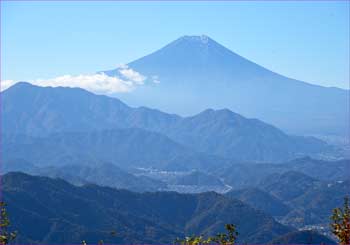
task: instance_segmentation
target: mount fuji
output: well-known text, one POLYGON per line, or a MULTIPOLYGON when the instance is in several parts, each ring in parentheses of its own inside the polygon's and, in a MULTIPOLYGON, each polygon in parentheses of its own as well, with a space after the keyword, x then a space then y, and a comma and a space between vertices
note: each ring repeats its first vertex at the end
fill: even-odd
MULTIPOLYGON (((156 108, 165 111, 185 115, 192 115, 208 108, 218 109, 227 108, 248 117, 257 118, 277 126, 289 133, 303 135, 344 136, 348 135, 349 105, 349 90, 331 87, 323 87, 292 79, 276 73, 246 59, 226 48, 207 36, 184 36, 174 41, 157 51, 128 64, 130 68, 150 78, 156 79, 156 83, 149 81, 132 92, 116 95, 121 99, 134 106, 146 106, 156 108)), ((117 75, 118 70, 103 71, 110 76, 117 75)))

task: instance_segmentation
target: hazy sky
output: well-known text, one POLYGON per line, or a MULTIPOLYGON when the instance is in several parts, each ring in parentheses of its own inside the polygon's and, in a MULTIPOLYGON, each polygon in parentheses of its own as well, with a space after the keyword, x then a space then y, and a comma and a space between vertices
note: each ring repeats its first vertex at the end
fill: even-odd
POLYGON ((181 36, 205 34, 237 53, 259 64, 283 75, 316 84, 349 88, 349 1, 279 2, 275 1, 263 2, 158 2, 48 2, 1 2, 1 71, 2 80, 10 79, 15 80, 45 79, 66 74, 75 75, 110 69, 119 64, 127 63, 158 49, 181 36))

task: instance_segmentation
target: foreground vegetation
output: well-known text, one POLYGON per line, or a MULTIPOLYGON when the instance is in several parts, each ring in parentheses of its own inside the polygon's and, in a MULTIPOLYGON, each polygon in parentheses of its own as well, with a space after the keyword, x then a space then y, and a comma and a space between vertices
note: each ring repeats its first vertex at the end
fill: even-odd
POLYGON ((344 200, 344 204, 343 208, 336 208, 333 210, 333 214, 331 217, 332 221, 331 226, 332 232, 338 239, 341 245, 342 244, 350 244, 350 212, 349 201, 349 197, 345 197, 344 200))
POLYGON ((185 239, 176 239, 175 244, 189 245, 206 244, 216 244, 229 245, 233 245, 237 239, 238 233, 234 224, 226 224, 225 227, 227 234, 223 233, 220 233, 215 236, 211 236, 207 238, 205 238, 201 235, 202 236, 195 236, 185 237, 185 239))
POLYGON ((4 202, 0 202, 0 244, 7 244, 11 241, 15 239, 17 233, 15 232, 10 232, 8 229, 10 225, 10 221, 8 217, 6 209, 6 205, 4 202))

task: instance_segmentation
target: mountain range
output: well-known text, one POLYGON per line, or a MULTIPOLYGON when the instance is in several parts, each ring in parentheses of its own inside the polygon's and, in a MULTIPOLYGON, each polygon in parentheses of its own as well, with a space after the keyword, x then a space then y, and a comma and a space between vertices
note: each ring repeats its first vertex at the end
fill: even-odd
MULTIPOLYGON (((152 159, 152 147, 157 153, 157 162, 163 162, 159 151, 166 153, 168 160, 178 155, 189 155, 198 154, 214 155, 221 158, 251 161, 283 161, 306 155, 321 157, 338 157, 338 153, 335 148, 322 141, 312 137, 293 136, 285 133, 277 128, 256 119, 248 119, 227 109, 217 110, 208 109, 194 116, 188 117, 182 117, 143 107, 139 108, 131 108, 117 99, 93 94, 79 88, 62 88, 40 87, 21 82, 2 92, 2 126, 4 137, 4 145, 10 147, 13 142, 21 142, 21 147, 13 146, 14 152, 18 149, 31 151, 35 152, 35 146, 39 151, 46 144, 48 151, 59 151, 55 147, 51 147, 49 142, 63 148, 60 152, 61 157, 76 148, 82 150, 86 149, 88 142, 92 143, 93 149, 102 149, 110 147, 117 143, 122 147, 113 150, 132 158, 141 158, 146 162, 152 159), (27 141, 25 147, 22 140, 17 139, 25 135, 27 141), (114 136, 107 136, 112 132, 107 130, 117 130, 114 136), (74 147, 76 142, 80 147, 74 147), (65 144, 70 144, 69 149, 65 144)), ((124 160, 124 158, 117 158, 115 153, 112 161, 124 160)), ((113 153, 105 151, 107 157, 113 153)), ((84 151, 84 154, 93 154, 88 152, 84 151)), ((11 150, 6 151, 11 155, 11 150)))
POLYGON ((77 187, 59 179, 52 179, 45 177, 36 177, 20 173, 9 173, 2 177, 3 196, 8 205, 8 211, 12 221, 12 226, 20 232, 16 242, 23 243, 68 244, 78 244, 83 240, 92 243, 96 243, 101 239, 106 243, 172 243, 178 237, 194 234, 210 235, 223 231, 224 223, 235 223, 239 229, 239 242, 265 243, 295 229, 279 224, 270 216, 249 206, 238 200, 231 199, 213 192, 197 194, 179 194, 174 192, 138 193, 93 185, 77 187), (110 234, 116 230, 116 237, 110 234), (27 203, 24 208, 23 203, 27 203))

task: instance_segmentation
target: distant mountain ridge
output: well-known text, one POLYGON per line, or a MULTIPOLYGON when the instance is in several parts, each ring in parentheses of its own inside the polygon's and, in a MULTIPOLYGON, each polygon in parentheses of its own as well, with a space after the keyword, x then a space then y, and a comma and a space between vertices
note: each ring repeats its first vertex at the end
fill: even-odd
POLYGON ((318 156, 324 154, 334 154, 334 148, 315 138, 290 136, 278 129, 259 120, 245 118, 228 110, 207 110, 195 116, 189 117, 182 117, 143 107, 139 108, 131 108, 117 99, 93 94, 81 89, 60 87, 56 88, 34 86, 27 83, 19 83, 2 92, 2 120, 3 134, 13 135, 46 136, 54 133, 71 132, 86 132, 117 129, 138 128, 167 136, 176 143, 196 151, 227 158, 254 161, 283 161, 306 155, 318 156))
POLYGON ((12 160, 2 162, 2 167, 1 172, 4 174, 11 172, 21 172, 32 175, 39 176, 45 176, 53 178, 61 178, 75 185, 80 186, 88 184, 94 184, 111 187, 119 189, 126 189, 138 192, 153 191, 166 190, 166 185, 164 182, 143 176, 138 177, 122 169, 111 163, 105 163, 100 161, 94 162, 90 160, 72 164, 67 163, 62 166, 60 166, 54 162, 49 166, 45 166, 39 167, 22 159, 10 159, 12 160))
MULTIPOLYGON (((349 134, 349 90, 330 88, 310 84, 280 75, 244 58, 221 45, 207 36, 184 36, 170 43, 164 47, 146 56, 129 63, 128 66, 138 72, 150 78, 155 77, 161 82, 156 84, 148 82, 146 86, 142 86, 131 93, 117 95, 131 105, 141 105, 160 109, 167 112, 171 112, 183 115, 192 115, 209 108, 219 109, 228 108, 248 117, 254 117, 275 125, 289 133, 304 135, 339 135, 344 137, 349 134)), ((116 75, 118 70, 103 71, 110 76, 116 75)))
POLYGON ((55 166, 57 167, 69 164, 82 164, 89 165, 90 163, 109 162, 123 168, 148 167, 152 167, 160 169, 175 168, 180 165, 183 169, 190 169, 194 168, 203 169, 208 169, 226 165, 229 161, 222 158, 203 154, 195 152, 173 141, 167 137, 156 133, 137 128, 124 128, 122 129, 107 130, 87 132, 72 132, 57 133, 40 138, 32 137, 22 140, 13 138, 3 141, 3 149, 5 153, 3 157, 4 161, 18 158, 25 159, 33 163, 38 166, 55 166))
POLYGON ((335 161, 322 161, 306 157, 304 158, 299 158, 291 161, 279 163, 251 163, 247 162, 239 163, 235 163, 213 171, 214 174, 224 179, 226 183, 232 186, 236 189, 239 189, 251 187, 261 187, 261 181, 268 180, 274 181, 273 177, 279 176, 288 172, 299 172, 301 176, 309 176, 310 178, 328 182, 343 181, 350 179, 350 160, 346 159, 335 161))

